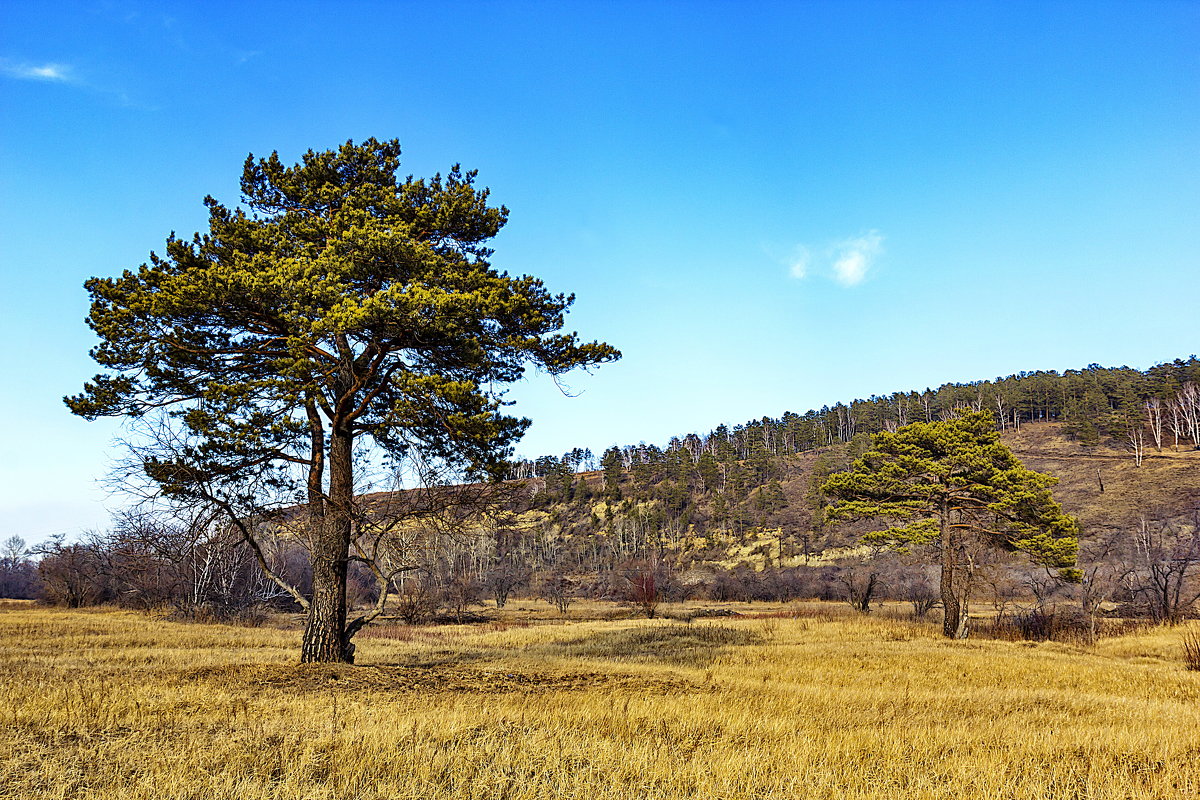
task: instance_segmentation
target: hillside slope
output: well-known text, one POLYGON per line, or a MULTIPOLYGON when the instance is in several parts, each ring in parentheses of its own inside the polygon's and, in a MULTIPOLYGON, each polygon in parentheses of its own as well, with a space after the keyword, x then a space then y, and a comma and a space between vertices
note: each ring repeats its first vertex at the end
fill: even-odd
POLYGON ((1054 491, 1056 498, 1081 521, 1085 537, 1122 529, 1134 529, 1143 517, 1157 519, 1176 518, 1200 512, 1200 451, 1181 445, 1179 452, 1167 446, 1160 452, 1151 448, 1139 468, 1130 452, 1116 447, 1111 443, 1092 446, 1081 445, 1064 434, 1064 425, 1056 423, 1023 426, 1019 432, 1007 432, 1003 438, 1028 468, 1056 476, 1060 481, 1054 491))
MULTIPOLYGON (((619 494, 600 471, 581 473, 569 478, 529 479, 528 502, 515 507, 518 530, 541 539, 581 569, 602 550, 611 563, 653 555, 671 559, 679 566, 716 568, 815 565, 852 550, 862 532, 873 527, 868 523, 836 526, 824 523, 818 487, 828 473, 846 468, 870 440, 864 435, 849 443, 774 458, 756 467, 741 463, 708 481, 688 474, 621 472, 619 494), (738 484, 730 485, 732 471, 738 470, 738 484)), ((1189 519, 1200 512, 1200 449, 1151 449, 1138 467, 1131 453, 1112 444, 1083 445, 1068 435, 1065 423, 1043 422, 1004 432, 1003 439, 1029 468, 1058 477, 1055 497, 1081 521, 1084 542, 1138 529, 1141 520, 1189 519)))

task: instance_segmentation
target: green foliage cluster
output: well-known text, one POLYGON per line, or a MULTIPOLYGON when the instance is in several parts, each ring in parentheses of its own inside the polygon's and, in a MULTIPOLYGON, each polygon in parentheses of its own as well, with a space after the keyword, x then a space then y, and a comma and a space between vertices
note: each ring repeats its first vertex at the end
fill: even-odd
POLYGON ((501 414, 501 399, 490 389, 519 379, 530 361, 553 373, 618 357, 615 349, 600 343, 580 344, 573 335, 556 333, 573 298, 549 293, 540 280, 527 276, 515 278, 490 267, 488 242, 507 220, 507 208, 488 206, 488 191, 474 187, 475 174, 454 166, 445 177, 398 179, 400 145, 372 139, 330 151, 306 153, 301 164, 285 167, 277 154, 245 162, 241 186, 247 209, 231 209, 208 197, 209 231, 187 240, 170 236, 164 257, 152 253, 150 263, 115 278, 93 278, 85 284, 93 300, 88 322, 101 339, 91 356, 106 370, 66 403, 81 416, 139 416, 162 407, 198 441, 183 454, 190 469, 156 475, 166 486, 183 492, 176 478, 185 474, 242 476, 253 465, 311 459, 311 420, 315 415, 353 435, 364 434, 399 457, 413 449, 480 474, 500 469, 501 458, 530 422, 501 414))
POLYGON ((990 413, 970 412, 944 422, 910 424, 893 433, 885 432, 875 435, 871 449, 858 458, 850 470, 830 475, 821 490, 836 502, 827 514, 833 520, 892 518, 902 523, 867 535, 867 541, 898 547, 936 543, 948 530, 972 532, 1005 549, 1027 553, 1036 563, 1066 570, 1065 577, 1078 577, 1073 569, 1078 549, 1078 522, 1063 511, 1050 492, 1058 479, 1026 469, 1000 440, 990 413))

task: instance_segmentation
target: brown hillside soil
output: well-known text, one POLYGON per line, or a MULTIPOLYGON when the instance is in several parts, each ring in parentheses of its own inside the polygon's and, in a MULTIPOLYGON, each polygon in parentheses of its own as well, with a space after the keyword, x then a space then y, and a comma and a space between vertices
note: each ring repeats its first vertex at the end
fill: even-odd
POLYGON ((1136 464, 1132 453, 1109 444, 1086 447, 1072 441, 1062 434, 1062 425, 1057 423, 1023 425, 1019 432, 1008 431, 1002 437, 1027 467, 1060 478, 1053 494, 1067 510, 1079 517, 1086 532, 1136 528, 1141 518, 1169 518, 1187 515, 1200 508, 1200 450, 1182 448, 1178 453, 1167 446, 1160 452, 1150 447, 1140 468, 1136 464))

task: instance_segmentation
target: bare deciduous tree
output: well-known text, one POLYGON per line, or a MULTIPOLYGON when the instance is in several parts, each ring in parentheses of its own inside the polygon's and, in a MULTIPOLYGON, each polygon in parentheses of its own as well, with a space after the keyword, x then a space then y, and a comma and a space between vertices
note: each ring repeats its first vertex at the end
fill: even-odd
POLYGON ((1180 429, 1191 439, 1195 447, 1200 448, 1200 386, 1193 382, 1184 382, 1174 402, 1180 429))
POLYGON ((577 597, 578 589, 577 583, 563 572, 556 570, 545 575, 539 583, 538 590, 541 597, 552 603, 561 614, 565 615, 577 597))
POLYGON ((1180 622, 1200 597, 1200 530, 1195 519, 1186 524, 1178 520, 1151 520, 1143 516, 1134 537, 1123 577, 1123 581, 1130 594, 1145 604, 1149 616, 1156 621, 1171 624, 1180 622))
POLYGON ((30 558, 31 554, 24 539, 15 535, 5 540, 0 546, 0 597, 9 598, 31 599, 36 596, 37 584, 37 573, 36 566, 30 558))
POLYGON ((1125 432, 1126 434, 1126 441, 1134 457, 1136 466, 1141 467, 1144 460, 1145 452, 1145 432, 1140 420, 1134 418, 1127 420, 1125 432))
POLYGON ((1158 451, 1162 452, 1162 445, 1164 429, 1164 405, 1158 397, 1151 397, 1145 401, 1144 407, 1146 412, 1147 423, 1151 436, 1158 451))

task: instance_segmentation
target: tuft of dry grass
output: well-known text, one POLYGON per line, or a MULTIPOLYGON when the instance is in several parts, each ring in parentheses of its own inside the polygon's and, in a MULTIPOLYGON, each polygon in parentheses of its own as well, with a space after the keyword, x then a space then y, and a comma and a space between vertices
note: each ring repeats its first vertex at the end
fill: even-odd
POLYGON ((1180 629, 1153 628, 1086 648, 1053 643, 942 640, 929 628, 877 617, 729 618, 715 621, 609 620, 523 626, 484 626, 412 631, 412 635, 366 637, 359 645, 360 666, 298 665, 296 631, 172 623, 124 612, 93 613, 5 607, 0 619, 0 797, 138 800, 145 798, 363 798, 537 798, 994 798, 998 800, 1173 798, 1200 796, 1200 674, 1182 669, 1180 629))
POLYGON ((1194 671, 1200 671, 1200 630, 1195 628, 1191 628, 1184 633, 1182 640, 1184 655, 1184 662, 1187 669, 1194 671))

